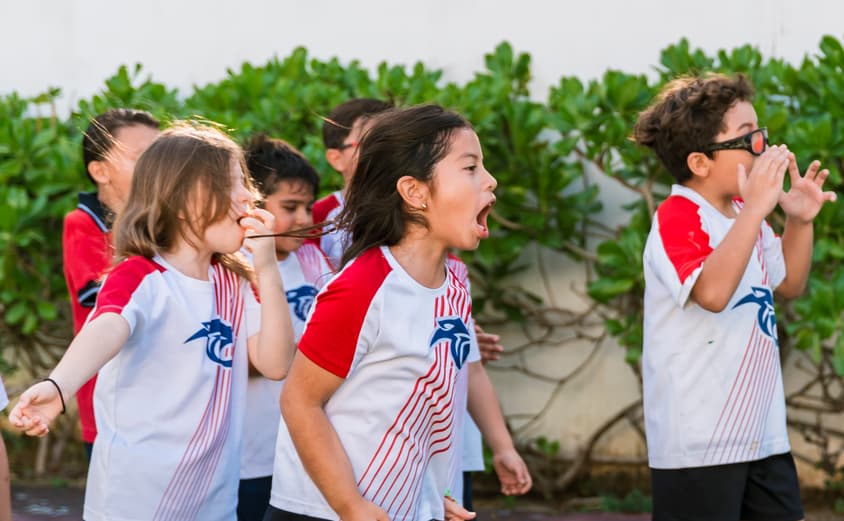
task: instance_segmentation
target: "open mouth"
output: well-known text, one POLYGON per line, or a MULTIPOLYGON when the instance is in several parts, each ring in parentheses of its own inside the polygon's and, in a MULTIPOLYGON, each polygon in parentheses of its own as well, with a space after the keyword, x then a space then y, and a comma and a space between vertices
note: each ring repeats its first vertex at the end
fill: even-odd
POLYGON ((492 199, 488 204, 483 207, 476 217, 476 223, 479 229, 480 234, 483 239, 489 236, 489 230, 487 222, 488 217, 491 212, 493 207, 495 203, 495 199, 492 199))

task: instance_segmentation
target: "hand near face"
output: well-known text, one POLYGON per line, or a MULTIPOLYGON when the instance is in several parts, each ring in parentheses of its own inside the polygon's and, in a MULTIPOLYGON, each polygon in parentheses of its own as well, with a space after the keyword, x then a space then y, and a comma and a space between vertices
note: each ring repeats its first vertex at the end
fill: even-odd
POLYGON ((775 145, 770 147, 755 160, 749 174, 743 164, 738 164, 738 182, 739 192, 744 202, 744 211, 750 211, 757 212, 764 219, 775 207, 782 192, 784 176, 789 164, 789 159, 792 155, 784 145, 775 145))
POLYGON ((791 186, 788 192, 782 192, 779 198, 779 204, 787 216, 803 223, 810 223, 817 215, 825 202, 836 202, 837 198, 836 192, 831 191, 822 191, 823 185, 830 172, 826 169, 820 169, 820 162, 816 160, 811 163, 807 169, 805 175, 801 176, 796 161, 794 154, 790 154, 788 169, 791 182, 791 186))
POLYGON ((265 235, 272 234, 275 221, 274 216, 269 212, 263 209, 254 209, 250 211, 249 216, 243 218, 239 220, 240 225, 245 231, 244 247, 253 254, 253 260, 256 271, 260 271, 264 268, 277 269, 275 254, 275 240, 271 237, 265 237, 254 239, 249 237, 255 235, 265 235))

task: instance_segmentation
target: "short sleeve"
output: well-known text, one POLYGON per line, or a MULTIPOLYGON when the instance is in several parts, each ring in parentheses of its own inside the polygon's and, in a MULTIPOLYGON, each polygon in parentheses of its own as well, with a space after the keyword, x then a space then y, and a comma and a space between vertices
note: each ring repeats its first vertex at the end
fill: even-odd
POLYGON ((105 313, 115 313, 120 315, 129 323, 130 335, 134 331, 136 326, 143 318, 145 310, 149 308, 149 303, 144 301, 152 298, 144 294, 142 283, 153 273, 164 271, 164 268, 150 260, 143 257, 131 257, 118 264, 107 276, 100 290, 96 305, 89 317, 88 322, 105 313))
POLYGON ((655 221, 645 256, 645 261, 667 288, 676 303, 682 307, 686 305, 706 259, 713 252, 709 234, 700 215, 700 209, 696 203, 684 197, 671 195, 657 210, 655 221))
POLYGON ((347 377, 360 357, 359 352, 365 352, 371 339, 377 336, 380 326, 380 307, 379 290, 390 271, 389 265, 378 248, 365 253, 349 265, 318 294, 298 347, 300 352, 322 368, 341 378, 347 377))
POLYGON ((781 239, 774 231, 767 222, 763 222, 762 229, 762 241, 764 253, 765 269, 767 272, 771 289, 776 289, 783 281, 787 274, 787 269, 784 258, 781 239))
POLYGON ((77 300, 82 307, 93 307, 104 270, 109 266, 110 246, 108 240, 108 235, 98 229, 88 215, 76 210, 65 217, 63 231, 63 259, 66 281, 71 298, 77 300))

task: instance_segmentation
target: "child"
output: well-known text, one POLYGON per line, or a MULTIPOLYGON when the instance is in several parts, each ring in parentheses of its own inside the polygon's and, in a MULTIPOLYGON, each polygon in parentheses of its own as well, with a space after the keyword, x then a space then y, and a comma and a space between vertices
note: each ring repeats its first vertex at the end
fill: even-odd
POLYGON ((668 84, 656 102, 640 115, 633 134, 636 141, 653 149, 678 183, 656 212, 644 252, 645 296, 643 371, 645 420, 652 480, 654 519, 747 520, 797 520, 803 517, 797 477, 789 445, 772 292, 789 299, 799 296, 805 288, 812 254, 813 220, 825 202, 835 200, 835 193, 821 191, 828 174, 815 160, 801 178, 794 156, 785 145, 768 146, 766 128, 760 128, 751 101, 752 88, 744 77, 714 75, 703 78, 682 78, 668 84), (780 239, 765 221, 778 202, 786 217, 784 233, 780 239), (790 174, 790 191, 782 191, 785 171, 790 174))
MULTIPOLYGON (((271 500, 266 519, 416 520, 420 512, 431 512, 437 520, 445 517, 443 502, 451 470, 455 420, 465 409, 465 403, 456 403, 455 385, 465 367, 470 345, 469 325, 470 297, 465 288, 444 265, 449 248, 474 249, 488 234, 486 220, 494 201, 495 179, 483 168, 480 144, 470 125, 460 116, 436 106, 423 106, 382 114, 363 140, 359 168, 351 184, 341 222, 351 231, 352 242, 344 254, 342 270, 318 296, 281 396, 284 422, 279 429, 271 500)), ((460 508, 459 519, 471 519, 474 515, 460 508)))
MULTIPOLYGON (((474 421, 480 421, 484 437, 493 454, 493 466, 502 484, 501 490, 505 495, 524 494, 531 488, 532 482, 528 469, 516 451, 500 410, 498 399, 484 366, 488 360, 495 359, 503 349, 497 343, 500 337, 484 332, 469 315, 473 327, 471 349, 469 357, 468 383, 466 389, 470 415, 463 419, 458 440, 459 445, 456 463, 461 472, 453 476, 449 494, 467 510, 472 511, 472 471, 484 471, 482 433, 474 421)), ((468 268, 456 255, 449 254, 446 261, 448 267, 457 279, 470 291, 468 268)))
MULTIPOLYGON (((274 234, 302 229, 312 225, 311 209, 319 184, 318 174, 299 151, 284 141, 259 135, 252 139, 246 149, 247 163, 252 181, 261 194, 264 208, 275 217, 274 234)), ((282 382, 256 376, 248 378, 246 420, 238 502, 238 521, 262 520, 269 504, 276 438, 281 417, 279 404, 282 382)), ((277 237, 274 242, 278 269, 284 282, 295 341, 300 337, 315 296, 332 274, 332 268, 319 247, 295 237, 277 237)))
MULTIPOLYGON (((95 303, 101 280, 113 257, 110 228, 114 214, 123 207, 128 196, 135 163, 159 134, 159 122, 148 112, 130 109, 113 109, 94 117, 84 134, 82 145, 83 159, 88 177, 98 187, 94 193, 80 193, 78 207, 65 216, 62 241, 64 274, 71 300, 74 335, 78 333, 95 303)), ((96 433, 93 405, 95 375, 78 390, 77 399, 82 438, 89 460, 96 433)))
POLYGON ((130 197, 115 226, 115 249, 120 260, 105 279, 92 314, 48 379, 27 389, 10 415, 10 423, 32 435, 46 435, 50 422, 64 410, 64 397, 73 395, 86 380, 100 370, 94 401, 99 435, 95 441, 86 490, 84 517, 87 521, 111 519, 138 520, 234 520, 248 361, 268 378, 283 379, 293 351, 292 330, 271 239, 244 239, 244 232, 265 234, 275 226, 270 212, 250 209, 254 197, 239 147, 221 132, 205 126, 178 126, 165 131, 138 160, 130 197), (254 273, 237 253, 243 244, 253 253, 254 273), (261 303, 259 308, 246 277, 253 277, 261 303))
MULTIPOLYGON (((343 209, 347 190, 357 168, 358 146, 371 121, 372 117, 392 108, 391 104, 380 100, 365 98, 355 98, 341 104, 334 108, 325 120, 323 126, 323 142, 326 149, 325 156, 329 164, 342 175, 344 185, 342 190, 333 193, 321 199, 313 205, 313 221, 318 224, 335 219, 343 209)), ((319 244, 334 266, 339 266, 343 251, 351 242, 345 231, 337 229, 329 231, 320 237, 319 244)))

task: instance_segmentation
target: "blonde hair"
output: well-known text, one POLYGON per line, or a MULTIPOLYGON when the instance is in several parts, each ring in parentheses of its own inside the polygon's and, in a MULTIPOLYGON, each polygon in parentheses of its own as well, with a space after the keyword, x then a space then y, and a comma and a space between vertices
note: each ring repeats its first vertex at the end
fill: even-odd
MULTIPOLYGON (((180 237, 193 246, 197 237, 202 237, 207 227, 225 217, 230 212, 232 187, 231 167, 236 161, 247 172, 242 149, 223 132, 211 126, 188 122, 177 122, 159 136, 141 156, 136 164, 129 197, 126 206, 117 218, 114 229, 116 262, 135 255, 150 258, 172 248, 180 237), (197 209, 198 215, 186 215, 187 208, 197 209)), ((242 255, 214 253, 215 257, 223 266, 252 281, 252 270, 242 255)), ((243 181, 249 191, 258 194, 246 174, 243 181)))

